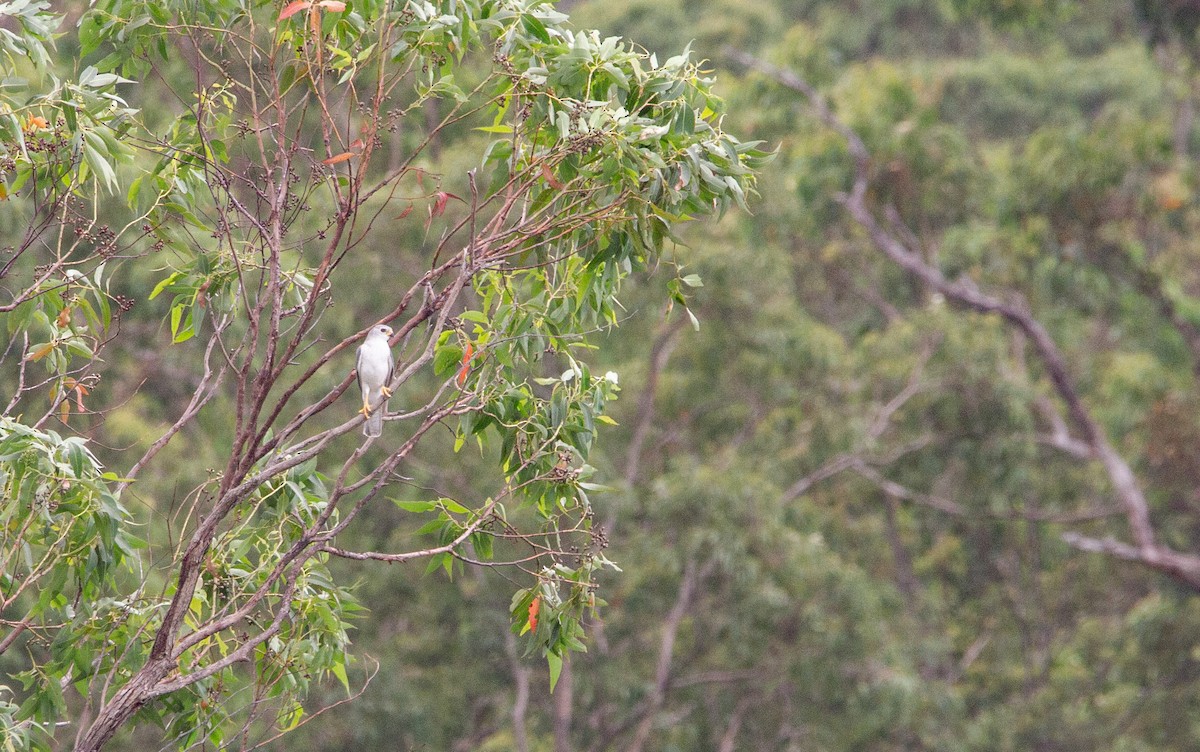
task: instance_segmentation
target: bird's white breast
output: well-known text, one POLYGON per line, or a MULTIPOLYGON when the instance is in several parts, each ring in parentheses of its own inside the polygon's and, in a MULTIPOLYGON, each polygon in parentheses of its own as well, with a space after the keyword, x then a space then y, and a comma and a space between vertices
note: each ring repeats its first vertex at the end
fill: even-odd
POLYGON ((360 377, 366 382, 373 384, 381 384, 386 378, 390 369, 389 350, 386 338, 371 337, 359 347, 359 363, 360 377))

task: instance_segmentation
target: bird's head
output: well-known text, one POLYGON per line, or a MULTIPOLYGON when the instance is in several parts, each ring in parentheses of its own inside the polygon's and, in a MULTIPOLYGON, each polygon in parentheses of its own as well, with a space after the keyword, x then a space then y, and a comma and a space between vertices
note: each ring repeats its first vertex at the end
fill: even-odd
POLYGON ((390 326, 382 324, 377 324, 368 332, 368 336, 375 335, 380 335, 389 338, 393 335, 393 330, 390 326))

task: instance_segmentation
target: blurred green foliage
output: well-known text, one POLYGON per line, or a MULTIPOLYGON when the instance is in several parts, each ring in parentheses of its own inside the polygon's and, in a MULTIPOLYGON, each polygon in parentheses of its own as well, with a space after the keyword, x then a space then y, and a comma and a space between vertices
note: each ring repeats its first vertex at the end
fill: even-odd
MULTIPOLYGON (((850 188, 854 167, 842 138, 818 122, 798 96, 768 77, 728 62, 727 45, 794 70, 820 89, 871 150, 871 202, 891 205, 944 275, 1025 300, 1065 354, 1085 402, 1140 479, 1162 541, 1190 553, 1200 538, 1199 282, 1195 24, 1185 3, 759 0, 609 0, 571 3, 571 24, 629 38, 665 62, 689 46, 727 101, 722 127, 779 149, 760 179, 750 212, 680 229, 663 278, 634 267, 612 306, 593 305, 578 323, 602 349, 577 371, 566 358, 548 358, 528 391, 495 391, 480 413, 447 428, 448 441, 423 447, 401 467, 411 487, 365 510, 344 544, 374 551, 421 545, 420 527, 436 517, 439 536, 470 517, 431 500, 486 497, 492 471, 518 441, 475 445, 475 433, 530 417, 534 394, 615 387, 599 373, 618 372, 622 398, 605 409, 619 425, 593 439, 586 410, 559 414, 589 446, 590 497, 616 570, 600 575, 602 600, 584 652, 572 656, 556 691, 510 630, 538 590, 495 570, 424 572, 425 563, 366 568, 357 562, 330 562, 329 570, 367 610, 347 636, 358 659, 345 668, 355 701, 336 706, 276 744, 310 749, 1003 751, 1048 750, 1187 752, 1200 740, 1200 604, 1187 588, 1134 564, 1069 548, 1061 533, 1127 537, 1121 512, 1097 463, 1060 446, 1054 392, 1027 343, 996 319, 960 311, 887 262, 843 211, 837 194, 850 188)), ((171 324, 143 298, 166 274, 131 273, 115 287, 141 292, 123 324, 144 347, 117 352, 97 395, 120 405, 92 429, 108 465, 146 429, 169 421, 187 398, 166 384, 134 394, 143 368, 194 375, 195 362, 158 347, 171 324)), ((149 472, 131 491, 147 539, 163 543, 172 503, 221 461, 211 416, 171 443, 172 472, 149 472)), ((419 221, 347 258, 346 279, 421 273, 422 263, 396 249, 423 247, 419 221)), ((424 166, 451 175, 476 165, 490 134, 464 129, 444 138, 424 166)), ((364 296, 339 301, 323 321, 339 336, 380 314, 382 304, 364 296)), ((470 317, 443 345, 443 377, 452 375, 468 344, 503 335, 470 317)), ((502 283, 484 281, 468 309, 494 323, 520 311, 502 283)), ((309 713, 346 699, 347 689, 337 680, 312 685, 309 713)), ((529 333, 528 352, 545 350, 553 329, 529 333)), ((396 149, 411 148, 420 135, 404 130, 391 136, 396 149)), ((152 735, 132 735, 112 747, 140 749, 152 735)), ((195 299, 196 283, 157 297, 195 299)))

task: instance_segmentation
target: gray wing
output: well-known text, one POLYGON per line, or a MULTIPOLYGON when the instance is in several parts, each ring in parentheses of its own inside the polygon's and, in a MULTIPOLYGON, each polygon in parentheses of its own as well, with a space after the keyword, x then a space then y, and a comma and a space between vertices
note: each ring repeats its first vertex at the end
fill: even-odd
POLYGON ((364 382, 362 377, 363 367, 363 352, 364 348, 361 344, 356 351, 356 374, 357 380, 360 390, 360 394, 366 395, 366 391, 368 387, 364 382))

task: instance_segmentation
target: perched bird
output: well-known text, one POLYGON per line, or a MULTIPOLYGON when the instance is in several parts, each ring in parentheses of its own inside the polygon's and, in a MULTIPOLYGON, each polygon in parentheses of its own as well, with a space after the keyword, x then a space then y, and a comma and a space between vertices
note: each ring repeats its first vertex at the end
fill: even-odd
POLYGON ((386 401, 392 394, 388 386, 393 376, 394 363, 388 339, 394 333, 390 326, 380 324, 372 327, 367 334, 363 343, 357 350, 356 370, 363 400, 361 412, 366 418, 363 430, 364 435, 368 437, 379 437, 382 432, 384 413, 386 409, 386 401))

